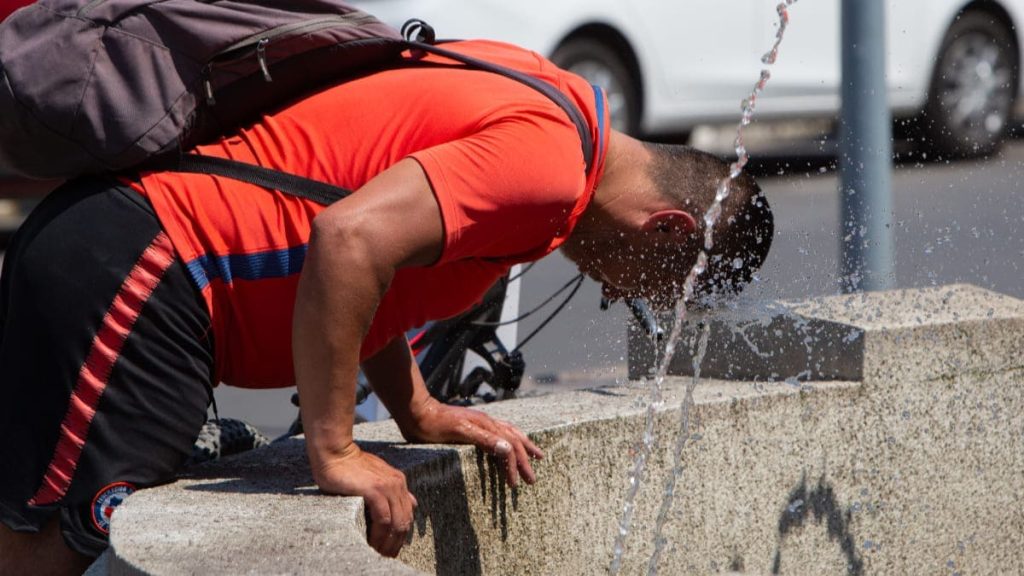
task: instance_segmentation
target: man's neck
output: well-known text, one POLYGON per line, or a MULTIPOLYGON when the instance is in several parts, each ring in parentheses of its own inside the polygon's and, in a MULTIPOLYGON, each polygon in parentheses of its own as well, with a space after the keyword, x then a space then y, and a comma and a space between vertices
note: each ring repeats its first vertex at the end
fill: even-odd
POLYGON ((610 139, 604 174, 594 194, 594 198, 588 208, 589 218, 603 230, 607 230, 630 225, 637 216, 637 211, 646 208, 647 188, 644 184, 644 169, 650 157, 642 142, 620 132, 612 131, 610 139))
POLYGON ((563 252, 571 257, 600 245, 628 230, 635 220, 644 192, 639 184, 647 154, 641 142, 617 131, 612 131, 603 174, 590 203, 578 222, 572 234, 563 246, 563 252))

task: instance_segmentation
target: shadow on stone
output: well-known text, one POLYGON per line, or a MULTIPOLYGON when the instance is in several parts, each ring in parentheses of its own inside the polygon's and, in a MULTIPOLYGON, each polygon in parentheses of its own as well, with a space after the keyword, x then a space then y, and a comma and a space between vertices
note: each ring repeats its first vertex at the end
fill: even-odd
POLYGON ((832 485, 825 480, 824 476, 820 478, 816 487, 808 491, 806 473, 800 482, 789 494, 786 506, 779 518, 778 534, 779 542, 772 565, 772 574, 781 574, 782 564, 782 544, 788 535, 802 528, 811 515, 817 524, 825 523, 829 540, 838 542, 846 561, 847 573, 853 576, 861 576, 864 571, 864 561, 856 552, 855 541, 851 528, 850 512, 845 513, 841 510, 832 485))
POLYGON ((503 472, 504 466, 495 458, 486 454, 482 450, 476 449, 476 458, 477 470, 481 488, 481 500, 487 506, 489 497, 490 515, 492 528, 500 529, 501 541, 504 542, 508 540, 508 503, 511 499, 513 512, 518 506, 518 489, 507 490, 503 472))
POLYGON ((404 448, 403 459, 407 460, 410 452, 424 452, 415 456, 423 456, 419 465, 400 466, 406 473, 410 488, 418 502, 415 518, 415 529, 408 542, 413 545, 415 538, 430 538, 432 542, 434 563, 433 572, 439 575, 477 575, 482 573, 479 541, 471 519, 469 496, 458 451, 451 449, 430 449, 404 448))

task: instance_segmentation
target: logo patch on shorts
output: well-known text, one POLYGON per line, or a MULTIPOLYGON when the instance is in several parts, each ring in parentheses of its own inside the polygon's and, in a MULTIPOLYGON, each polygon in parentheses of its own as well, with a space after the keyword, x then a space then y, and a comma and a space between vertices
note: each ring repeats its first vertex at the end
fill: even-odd
POLYGON ((94 498, 91 506, 93 523, 98 530, 104 534, 109 534, 111 516, 115 508, 119 505, 131 494, 135 491, 135 487, 131 484, 126 482, 116 482, 106 486, 99 491, 94 498))

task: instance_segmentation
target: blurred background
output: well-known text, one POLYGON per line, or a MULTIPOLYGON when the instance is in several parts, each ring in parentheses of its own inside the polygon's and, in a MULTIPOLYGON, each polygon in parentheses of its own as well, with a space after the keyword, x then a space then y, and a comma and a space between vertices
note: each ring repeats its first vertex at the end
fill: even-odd
MULTIPOLYGON (((966 282, 1024 299, 1024 197, 1019 190, 1024 164, 1020 98, 1024 0, 885 0, 883 28, 871 48, 885 51, 884 85, 870 88, 886 99, 890 116, 882 118, 891 140, 891 218, 885 221, 893 240, 891 286, 913 287, 966 282)), ((741 102, 750 94, 781 25, 774 0, 716 0, 712 2, 649 0, 460 1, 454 0, 354 0, 354 4, 396 26, 415 16, 432 24, 440 38, 491 38, 525 45, 606 89, 615 128, 649 139, 685 143, 733 158, 741 102)), ((841 0, 803 0, 789 6, 789 25, 745 141, 752 160, 747 169, 757 177, 776 213, 776 234, 770 258, 746 298, 764 300, 836 294, 840 289, 842 249, 851 236, 842 224, 840 201, 842 51, 841 0)), ((522 388, 526 394, 624 379, 628 313, 622 305, 599 311, 599 286, 588 281, 567 307, 524 348, 527 375, 522 388)), ((221 416, 243 417, 272 434, 284 431, 294 414, 288 402, 292 390, 240 391, 221 386, 217 394, 221 416)), ((530 310, 576 274, 574 267, 557 253, 536 264, 522 279, 520 310, 530 310)), ((0 240, 12 231, 41 192, 0 182, 0 240)), ((543 310, 520 323, 520 335, 529 332, 548 316, 543 310)))

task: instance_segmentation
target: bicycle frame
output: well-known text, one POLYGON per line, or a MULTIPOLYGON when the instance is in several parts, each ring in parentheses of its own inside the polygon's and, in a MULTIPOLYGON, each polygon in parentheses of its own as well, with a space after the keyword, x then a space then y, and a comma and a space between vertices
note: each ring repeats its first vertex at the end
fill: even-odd
POLYGON ((472 403, 475 396, 487 401, 513 397, 521 382, 525 367, 522 355, 518 350, 509 351, 496 333, 509 281, 507 276, 499 280, 485 295, 479 304, 459 316, 434 323, 410 340, 415 355, 419 358, 420 369, 430 393, 439 400, 449 403, 472 403), (463 378, 467 351, 472 351, 486 363, 487 367, 478 366, 463 378), (494 391, 493 397, 478 394, 480 386, 486 382, 494 391))

